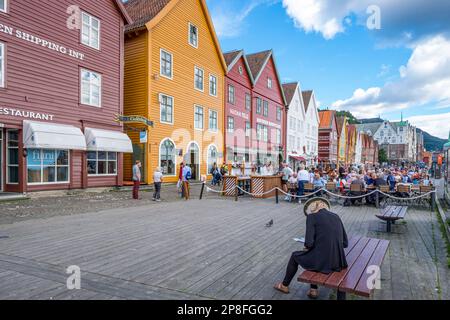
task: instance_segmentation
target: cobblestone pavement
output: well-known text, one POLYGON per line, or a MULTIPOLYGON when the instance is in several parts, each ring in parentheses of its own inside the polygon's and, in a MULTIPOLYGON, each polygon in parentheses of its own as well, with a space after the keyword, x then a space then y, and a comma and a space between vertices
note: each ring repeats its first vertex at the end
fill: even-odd
MULTIPOLYGON (((75 191, 71 192, 66 195, 54 196, 42 196, 35 198, 25 200, 0 202, 0 225, 7 224, 34 219, 51 218, 49 217, 72 215, 118 208, 137 207, 154 205, 152 198, 153 192, 151 186, 148 190, 142 190, 140 193, 141 200, 137 201, 131 198, 131 190, 95 192, 89 191, 75 191)), ((166 202, 185 201, 181 199, 175 185, 164 185, 162 189, 162 200, 166 202)), ((192 184, 191 191, 191 198, 198 198, 200 194, 201 184, 192 184)), ((217 194, 211 193, 205 193, 205 197, 212 198, 217 197, 217 194)))

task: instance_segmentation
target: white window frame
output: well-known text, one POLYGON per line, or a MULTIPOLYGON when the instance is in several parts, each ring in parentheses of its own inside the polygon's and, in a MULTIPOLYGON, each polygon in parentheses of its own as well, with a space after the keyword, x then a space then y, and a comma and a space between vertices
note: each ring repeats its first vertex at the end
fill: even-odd
POLYGON ((163 168, 161 165, 162 156, 161 152, 161 148, 163 144, 166 140, 170 141, 173 144, 174 148, 174 173, 172 174, 163 174, 164 177, 176 177, 177 175, 177 148, 175 142, 170 138, 166 137, 161 140, 158 151, 159 156, 158 161, 158 167, 159 165, 162 169, 163 168))
POLYGON ((205 84, 204 86, 205 78, 205 74, 204 69, 197 66, 195 66, 194 69, 194 89, 201 92, 204 92, 205 84), (202 72, 202 87, 201 89, 197 87, 197 70, 201 70, 202 72))
POLYGON ((170 52, 164 49, 160 48, 160 76, 170 80, 173 80, 173 67, 174 61, 173 54, 170 52), (171 60, 170 67, 170 76, 163 74, 162 61, 163 63, 163 53, 164 53, 170 56, 171 60))
POLYGON ((246 121, 245 124, 245 136, 247 137, 251 137, 251 123, 250 121, 246 121))
POLYGON ((235 128, 235 124, 234 117, 230 116, 228 116, 227 119, 227 132, 230 133, 234 133, 235 128), (231 128, 230 129, 230 125, 232 122, 233 127, 231 128), (231 122, 229 121, 232 120, 231 122))
POLYGON ((101 20, 98 18, 86 12, 82 11, 81 14, 81 18, 80 43, 84 45, 97 50, 100 50, 101 44, 101 20), (92 20, 97 20, 98 22, 98 45, 97 47, 92 45, 91 42, 91 29, 93 29, 92 24, 92 20), (83 27, 84 29, 83 17, 84 15, 89 17, 89 23, 90 21, 89 28, 89 43, 87 43, 83 42, 83 27))
POLYGON ((5 69, 6 51, 6 47, 5 43, 1 42, 0 43, 0 71, 1 69, 0 78, 0 88, 4 88, 5 86, 5 81, 6 73, 5 69))
POLYGON ((71 163, 71 154, 70 150, 60 149, 39 149, 41 152, 41 182, 29 183, 28 180, 28 162, 26 158, 25 160, 27 164, 27 170, 26 181, 27 185, 31 186, 36 185, 55 185, 70 184, 71 178, 71 169, 70 171, 71 163), (43 182, 43 170, 44 170, 42 153, 44 150, 48 150, 56 152, 57 151, 63 151, 67 152, 68 158, 68 164, 66 165, 57 165, 57 159, 55 159, 55 165, 54 167, 56 168, 55 175, 55 179, 57 179, 57 168, 59 167, 63 167, 67 168, 68 175, 67 176, 67 180, 65 181, 53 182, 43 182))
POLYGON ((218 77, 214 74, 209 74, 209 94, 214 97, 217 97, 218 95, 218 77), (212 79, 215 79, 215 93, 214 93, 211 91, 212 87, 212 79))
POLYGON ((204 130, 204 126, 205 110, 203 106, 199 105, 194 105, 194 129, 197 130, 202 131, 204 130), (197 108, 201 108, 202 110, 202 128, 198 128, 197 125, 196 117, 197 115, 197 108))
POLYGON ((8 1, 10 0, 4 0, 4 6, 3 10, 2 8, 0 8, 0 12, 7 13, 8 11, 8 1))
POLYGON ((81 68, 80 71, 80 104, 94 107, 101 108, 102 104, 102 74, 99 73, 85 68, 81 68), (98 75, 99 79, 99 104, 97 105, 94 104, 90 101, 92 100, 91 95, 92 94, 91 89, 92 84, 90 82, 89 85, 89 94, 90 92, 89 99, 89 103, 84 103, 83 100, 83 72, 93 73, 94 74, 98 75))
POLYGON ((160 123, 172 125, 174 124, 174 106, 175 104, 174 97, 161 93, 158 96, 159 103, 160 109, 160 123), (171 122, 165 121, 162 118, 162 109, 163 105, 162 104, 162 97, 164 97, 171 98, 172 102, 172 120, 171 122))
POLYGON ((247 93, 245 93, 245 108, 247 111, 251 111, 252 105, 252 103, 251 94, 247 93))
POLYGON ((227 93, 228 98, 227 100, 229 104, 235 105, 236 103, 236 90, 234 86, 229 84, 228 87, 228 95, 227 93), (232 90, 232 95, 231 93, 232 90))
POLYGON ((265 100, 263 100, 263 103, 262 114, 264 117, 268 117, 269 115, 269 101, 265 100))
POLYGON ((118 158, 119 154, 116 152, 98 151, 88 151, 86 155, 87 161, 86 159, 87 162, 92 161, 96 161, 96 174, 88 174, 88 176, 93 177, 106 177, 111 176, 109 177, 117 176, 118 174, 118 158), (98 171, 98 161, 102 161, 106 162, 106 170, 108 171, 109 168, 108 163, 111 162, 115 162, 116 166, 116 173, 114 174, 109 173, 103 174, 99 174, 98 171), (104 160, 99 160, 98 157, 99 152, 105 152, 106 154, 106 159, 104 160), (116 155, 116 159, 114 160, 109 160, 109 153, 115 153, 116 155), (96 154, 96 159, 89 158, 88 155, 91 152, 95 152, 96 154))
POLYGON ((209 131, 213 132, 217 132, 218 130, 218 126, 219 122, 218 113, 216 110, 209 110, 208 125, 208 127, 209 131), (214 112, 216 116, 215 122, 216 120, 216 128, 211 128, 211 116, 214 112))
POLYGON ((188 25, 188 41, 189 45, 190 45, 195 48, 198 49, 199 43, 199 28, 195 25, 193 23, 189 22, 188 25), (191 28, 192 26, 196 28, 197 32, 197 43, 195 45, 192 43, 191 42, 191 28))
MULTIPOLYGON (((19 171, 18 182, 10 182, 9 172, 8 168, 11 167, 15 167, 20 168, 20 160, 17 165, 13 165, 9 164, 10 154, 10 150, 13 149, 17 149, 19 153, 19 146, 19 144, 17 147, 9 147, 9 132, 13 131, 17 131, 18 133, 18 130, 13 129, 9 130, 6 130, 6 137, 4 140, 6 144, 6 160, 5 158, 6 166, 6 184, 9 185, 19 185, 20 179, 20 169, 18 169, 19 171)), ((18 141, 17 139, 18 145, 20 140, 18 136, 18 141)), ((20 158, 20 154, 19 154, 19 158, 20 158)))
POLYGON ((212 166, 214 163, 213 161, 211 164, 211 169, 210 167, 210 163, 211 159, 213 159, 210 152, 213 147, 216 151, 216 165, 219 159, 219 150, 215 144, 212 144, 208 146, 207 151, 207 175, 210 176, 211 176, 211 172, 212 166))
POLYGON ((267 87, 270 89, 274 88, 273 87, 273 81, 269 76, 267 79, 267 87))

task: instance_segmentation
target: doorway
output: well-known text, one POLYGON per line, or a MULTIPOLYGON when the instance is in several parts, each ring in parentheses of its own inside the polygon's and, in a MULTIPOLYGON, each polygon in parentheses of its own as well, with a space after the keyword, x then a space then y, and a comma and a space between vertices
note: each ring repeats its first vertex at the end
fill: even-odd
POLYGON ((192 142, 189 146, 187 154, 186 164, 191 168, 192 174, 192 180, 196 180, 196 181, 200 180, 200 151, 198 146, 196 142, 192 142))

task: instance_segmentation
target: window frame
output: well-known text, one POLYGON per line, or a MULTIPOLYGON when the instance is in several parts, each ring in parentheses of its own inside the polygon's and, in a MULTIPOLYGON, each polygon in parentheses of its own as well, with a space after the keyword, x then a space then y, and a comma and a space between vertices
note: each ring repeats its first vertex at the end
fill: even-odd
POLYGON ((194 128, 195 130, 204 131, 204 127, 205 108, 203 106, 199 105, 195 104, 197 105, 194 105, 194 128), (198 108, 202 110, 202 128, 198 128, 197 125, 197 118, 196 120, 197 114, 197 110, 198 108))
POLYGON ((235 124, 234 117, 230 116, 228 116, 227 119, 227 133, 234 133, 235 129, 235 124), (232 124, 232 128, 230 130, 230 124, 232 124))
POLYGON ((93 15, 85 11, 81 11, 81 18, 80 39, 80 43, 84 46, 100 51, 101 49, 101 19, 100 19, 93 15), (90 44, 91 40, 90 35, 91 37, 92 21, 94 19, 98 21, 98 48, 90 44), (89 25, 89 44, 87 44, 83 42, 83 29, 84 25, 83 20, 83 15, 85 15, 89 17, 90 24, 89 25))
MULTIPOLYGON (((69 149, 34 149, 40 151, 41 159, 40 171, 41 175, 41 182, 28 182, 28 171, 30 167, 39 167, 37 166, 29 166, 27 158, 25 159, 27 168, 26 183, 28 186, 47 185, 65 185, 70 184, 71 180, 71 153, 69 149), (55 153, 58 151, 62 151, 67 152, 67 165, 57 165, 57 158, 55 158, 55 166, 54 164, 55 172, 55 179, 56 181, 58 176, 57 171, 58 168, 67 168, 67 181, 43 182, 43 173, 44 167, 43 162, 44 160, 42 155, 45 150, 49 151, 53 151, 55 153)), ((27 157, 28 157, 29 153, 28 152, 27 157)))
POLYGON ((215 97, 219 96, 218 95, 218 77, 214 74, 210 73, 209 76, 209 95, 215 97), (214 78, 215 80, 215 93, 212 93, 211 91, 212 85, 211 79, 214 78))
POLYGON ((199 30, 198 26, 190 22, 188 24, 188 41, 189 45, 193 47, 194 48, 198 49, 199 45, 199 30), (196 44, 191 43, 191 27, 195 27, 197 32, 196 40, 196 44))
POLYGON ((17 150, 18 156, 18 160, 20 156, 19 153, 19 143, 20 139, 19 135, 19 131, 15 129, 8 129, 4 132, 6 132, 6 139, 4 139, 4 140, 6 144, 6 162, 5 160, 6 168, 6 185, 19 185, 20 181, 20 163, 19 159, 17 165, 12 165, 8 162, 10 162, 10 149, 17 150), (18 182, 11 182, 10 180, 9 167, 17 167, 19 172, 18 175, 18 182), (12 140, 10 138, 8 133, 12 131, 13 131, 17 132, 18 138, 17 140, 12 140), (17 141, 17 147, 10 147, 9 145, 10 141, 14 141, 15 142, 17 141))
POLYGON ((158 166, 162 169, 164 168, 161 163, 162 159, 162 156, 161 149, 165 141, 170 141, 174 147, 174 151, 173 155, 174 159, 174 173, 172 174, 164 174, 162 171, 163 177, 176 177, 177 175, 177 150, 175 142, 172 139, 168 138, 163 138, 160 143, 158 153, 159 153, 158 162, 158 166))
POLYGON ((212 166, 214 163, 213 161, 211 164, 211 169, 210 167, 210 163, 211 159, 215 159, 216 160, 215 163, 217 164, 219 157, 219 150, 215 144, 212 144, 208 146, 207 151, 207 163, 206 161, 207 169, 207 175, 210 176, 211 176, 211 172, 212 166), (210 152, 212 148, 214 148, 216 152, 216 156, 215 158, 211 157, 211 153, 210 152))
POLYGON ((170 80, 173 80, 173 70, 174 58, 172 53, 166 49, 160 48, 160 76, 170 80), (171 57, 170 64, 170 76, 165 75, 162 71, 163 71, 162 65, 163 59, 163 53, 168 55, 171 57))
POLYGON ((1 69, 0 76, 0 88, 5 88, 6 86, 6 62, 5 64, 6 58, 6 43, 0 41, 0 58, 1 56, 0 63, 0 71, 1 69))
POLYGON ((245 108, 247 111, 251 111, 252 103, 251 94, 249 93, 245 93, 245 108))
POLYGON ((262 99, 259 97, 257 97, 256 100, 256 114, 257 114, 261 115, 262 113, 262 99))
POLYGON ((102 108, 102 99, 103 93, 102 95, 103 85, 103 76, 101 73, 82 67, 80 69, 80 103, 81 105, 93 107, 98 108, 102 108), (89 99, 89 103, 84 103, 83 100, 83 71, 89 72, 90 73, 97 74, 99 77, 99 104, 97 105, 91 103, 91 93, 92 95, 91 88, 92 84, 90 82, 89 85, 89 92, 90 94, 89 99))
POLYGON ((234 85, 228 84, 227 96, 228 96, 227 100, 229 104, 235 105, 236 101, 236 93, 234 85), (232 95, 231 93, 232 91, 232 95))
POLYGON ((267 87, 268 89, 272 89, 273 87, 273 81, 269 76, 267 79, 267 87))
POLYGON ((245 124, 245 136, 247 137, 251 137, 251 123, 250 121, 246 121, 245 124))
POLYGON ((197 66, 194 66, 194 89, 201 92, 204 92, 205 86, 205 74, 204 69, 197 66), (202 89, 197 88, 197 70, 201 70, 202 72, 202 89))
POLYGON ((218 122, 218 112, 215 110, 211 109, 209 110, 208 125, 208 130, 212 132, 218 132, 218 127, 219 129, 218 122), (216 115, 215 120, 215 124, 216 124, 215 128, 212 128, 211 125, 211 115, 214 114, 216 115))
POLYGON ((267 100, 263 100, 263 108, 262 112, 264 117, 268 117, 269 115, 269 102, 267 100))
POLYGON ((277 121, 282 121, 282 108, 278 106, 277 107, 276 113, 277 111, 276 117, 277 121))
POLYGON ((0 12, 4 13, 8 13, 8 1, 10 0, 4 0, 4 7, 2 10, 0 7, 0 12))
POLYGON ((174 103, 175 105, 174 97, 168 95, 163 93, 159 93, 158 95, 158 99, 160 110, 160 123, 164 124, 173 125, 174 125, 174 103), (171 99, 172 100, 172 104, 171 109, 172 107, 171 114, 172 115, 171 120, 173 121, 169 122, 162 119, 162 97, 166 97, 171 99))
POLYGON ((118 174, 118 158, 119 154, 118 152, 98 151, 87 151, 86 154, 86 159, 87 163, 90 161, 95 161, 96 163, 96 174, 88 174, 89 177, 106 177, 111 176, 109 177, 117 176, 118 174), (100 160, 100 161, 104 161, 106 164, 106 169, 107 173, 105 174, 99 174, 98 171, 98 162, 99 162, 98 156, 99 152, 105 152, 106 154, 106 160, 100 160), (111 162, 115 162, 116 168, 116 173, 114 174, 109 173, 109 165, 107 165, 111 162), (88 154, 91 152, 95 152, 96 154, 96 159, 89 158, 88 154), (109 155, 110 153, 114 153, 117 155, 116 156, 115 160, 109 160, 109 155))

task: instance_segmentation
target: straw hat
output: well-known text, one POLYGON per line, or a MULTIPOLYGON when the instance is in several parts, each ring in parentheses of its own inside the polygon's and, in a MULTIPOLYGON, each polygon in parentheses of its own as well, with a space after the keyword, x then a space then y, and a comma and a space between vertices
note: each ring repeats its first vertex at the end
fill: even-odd
POLYGON ((317 197, 307 200, 305 203, 303 211, 306 216, 310 213, 311 213, 310 210, 311 205, 316 204, 314 203, 320 202, 324 204, 327 208, 325 209, 330 210, 331 208, 331 204, 329 200, 325 198, 321 197, 317 197))

